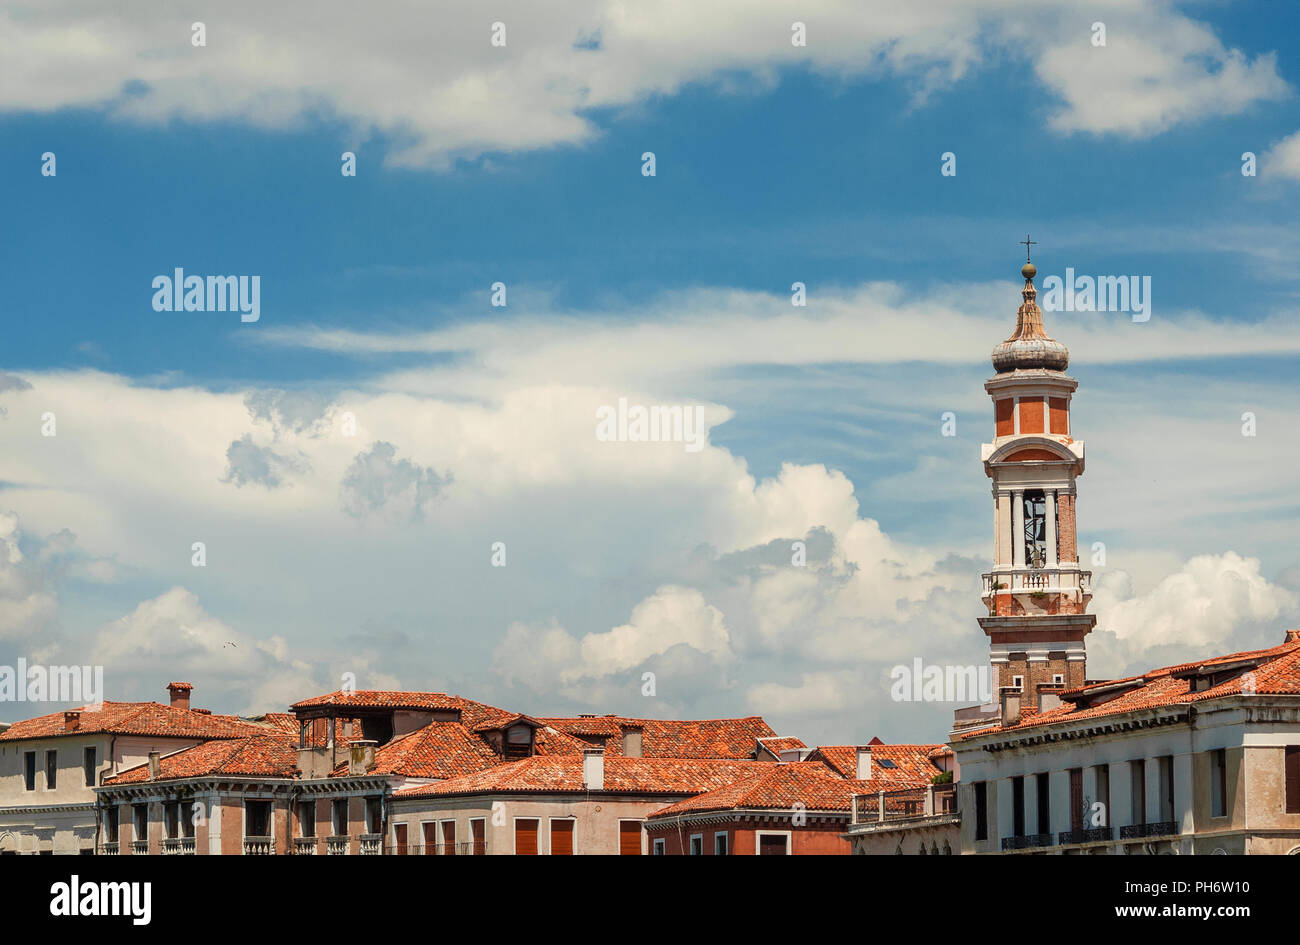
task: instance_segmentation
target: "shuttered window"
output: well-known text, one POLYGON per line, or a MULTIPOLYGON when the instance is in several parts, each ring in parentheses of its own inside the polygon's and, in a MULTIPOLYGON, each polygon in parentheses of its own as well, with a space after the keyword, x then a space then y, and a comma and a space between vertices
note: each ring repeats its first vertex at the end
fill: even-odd
POLYGON ((427 822, 422 825, 423 835, 424 855, 433 855, 437 853, 438 831, 438 827, 437 823, 427 822))
POLYGON ((443 853, 446 855, 455 855, 457 851, 456 848, 456 826, 455 821, 443 821, 442 826, 443 853))
POLYGON ((619 849, 620 855, 642 855, 641 821, 619 821, 619 849))
POLYGON ((470 822, 473 844, 473 855, 486 855, 485 829, 485 819, 475 819, 470 822))
POLYGON ((1083 772, 1082 768, 1069 769, 1070 811, 1070 830, 1075 831, 1082 830, 1084 825, 1085 807, 1083 792, 1083 772))
POLYGON ((551 819, 550 824, 550 855, 573 855, 574 820, 569 819, 551 819))
POLYGON ((1285 779, 1286 813, 1300 813, 1300 746, 1288 746, 1285 750, 1285 779))
POLYGON ((395 854, 401 856, 407 855, 407 850, 408 828, 406 824, 396 824, 394 827, 395 841, 395 854))
POLYGON ((515 855, 538 855, 538 819, 515 819, 515 855))

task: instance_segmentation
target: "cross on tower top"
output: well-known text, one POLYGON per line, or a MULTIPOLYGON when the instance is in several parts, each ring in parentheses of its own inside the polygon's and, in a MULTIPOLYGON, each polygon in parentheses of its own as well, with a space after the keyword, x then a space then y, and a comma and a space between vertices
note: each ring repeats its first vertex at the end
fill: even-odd
POLYGON ((1028 233, 1025 241, 1018 241, 1025 245, 1026 245, 1026 252, 1027 262, 1030 262, 1030 245, 1037 245, 1037 241, 1032 241, 1029 237, 1028 233))

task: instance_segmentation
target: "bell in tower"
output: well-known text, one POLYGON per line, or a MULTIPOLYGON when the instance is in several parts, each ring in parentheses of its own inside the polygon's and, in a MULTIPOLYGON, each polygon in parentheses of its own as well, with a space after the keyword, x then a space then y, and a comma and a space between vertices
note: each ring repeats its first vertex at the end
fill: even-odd
POLYGON ((1028 259, 1021 271, 1024 285, 1014 333, 992 351, 995 374, 985 385, 994 405, 994 438, 982 447, 983 468, 991 480, 994 509, 994 568, 983 576, 983 599, 989 614, 979 621, 990 641, 990 655, 996 687, 1019 687, 1027 704, 1043 704, 1053 691, 1083 684, 1085 676, 1085 638, 1096 622, 1088 610, 1091 573, 1080 569, 1076 536, 1076 484, 1084 469, 1084 444, 1072 436, 1070 403, 1078 382, 1066 373, 1069 357, 1067 346, 1046 335, 1034 285, 1036 268, 1028 259))

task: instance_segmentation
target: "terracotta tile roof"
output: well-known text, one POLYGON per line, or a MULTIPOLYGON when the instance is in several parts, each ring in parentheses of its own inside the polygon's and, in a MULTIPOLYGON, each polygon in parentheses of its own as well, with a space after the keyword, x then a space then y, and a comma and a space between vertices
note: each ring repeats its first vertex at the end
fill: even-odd
POLYGON ((99 711, 92 711, 87 707, 81 707, 77 728, 73 731, 65 731, 64 711, 16 722, 0 736, 0 740, 9 741, 70 735, 78 736, 101 733, 185 738, 220 739, 267 733, 265 728, 236 717, 170 707, 153 702, 131 703, 105 701, 99 711))
MULTIPOLYGON (((497 764, 500 759, 481 738, 471 733, 459 722, 435 721, 416 731, 397 738, 376 750, 373 774, 393 774, 408 777, 431 778, 451 778, 472 773, 497 764)), ((334 776, 341 776, 347 773, 347 764, 335 769, 334 776)))
POLYGON ((803 741, 795 737, 765 737, 757 739, 757 745, 768 753, 771 757, 779 759, 781 752, 802 749, 807 747, 803 741))
POLYGON ((267 714, 245 720, 251 723, 271 728, 280 733, 299 737, 299 719, 291 713, 265 713, 267 714))
MULTIPOLYGON (((894 781, 899 780, 927 782, 941 770, 930 760, 950 750, 944 745, 885 745, 877 740, 870 744, 872 762, 871 773, 874 780, 894 781), (879 763, 887 760, 893 767, 879 763)), ((819 746, 808 756, 807 760, 821 762, 844 778, 855 778, 857 773, 857 746, 819 746)))
POLYGON ((757 739, 776 736, 776 732, 759 716, 733 719, 693 720, 686 721, 643 719, 614 716, 601 716, 593 718, 545 718, 539 720, 560 731, 579 737, 587 736, 586 740, 592 744, 603 744, 608 757, 622 756, 621 733, 628 729, 640 729, 642 733, 642 757, 655 758, 727 759, 740 760, 754 758, 757 739))
MULTIPOLYGON (((404 789, 393 794, 397 798, 497 793, 584 793, 582 755, 537 755, 529 758, 496 766, 478 773, 433 784, 404 789)), ((604 762, 604 792, 654 794, 692 794, 729 784, 759 763, 770 768, 770 763, 723 760, 632 758, 607 756, 604 762)))
MULTIPOLYGON (((278 778, 293 778, 297 762, 296 742, 287 736, 262 734, 238 739, 206 742, 162 757, 160 761, 160 781, 214 775, 278 778)), ((104 780, 105 786, 149 782, 149 766, 147 762, 104 780)))
MULTIPOLYGON (((880 790, 880 782, 848 779, 839 776, 820 762, 806 762, 766 764, 730 784, 675 803, 649 815, 650 819, 681 814, 742 809, 789 810, 798 802, 809 812, 823 811, 846 812, 851 811, 853 795, 880 790)), ((891 782, 890 787, 919 786, 913 783, 891 782)))
POLYGON ((1094 683, 1061 692, 1063 705, 1040 713, 1031 707, 1022 711, 1020 722, 1014 725, 980 728, 961 734, 961 740, 1002 732, 1011 732, 1059 722, 1070 722, 1186 703, 1195 703, 1242 694, 1249 675, 1255 695, 1300 695, 1300 639, 1293 639, 1294 631, 1289 631, 1287 642, 1275 647, 1230 654, 1153 670, 1140 676, 1094 683), (1192 678, 1197 670, 1247 661, 1258 663, 1253 669, 1246 669, 1216 686, 1197 692, 1192 692, 1192 678), (1112 686, 1119 694, 1095 705, 1089 705, 1090 698, 1103 698, 1111 694, 1102 691, 1112 686))
POLYGON ((462 709, 468 701, 460 697, 442 693, 403 691, 358 690, 350 692, 341 690, 299 701, 291 706, 292 710, 321 706, 368 708, 453 709, 462 709))

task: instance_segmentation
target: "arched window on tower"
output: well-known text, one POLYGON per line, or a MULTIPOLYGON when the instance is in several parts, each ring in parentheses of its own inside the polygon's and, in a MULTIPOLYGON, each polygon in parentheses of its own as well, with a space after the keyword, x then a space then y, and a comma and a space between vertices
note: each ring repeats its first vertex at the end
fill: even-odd
POLYGON ((1024 507, 1025 557, 1026 564, 1031 568, 1040 569, 1047 565, 1046 526, 1046 498, 1043 490, 1026 490, 1023 494, 1024 507))

